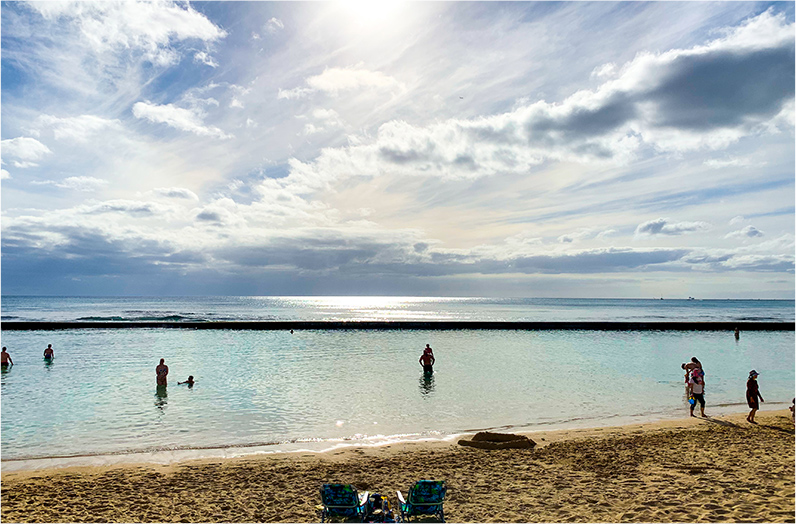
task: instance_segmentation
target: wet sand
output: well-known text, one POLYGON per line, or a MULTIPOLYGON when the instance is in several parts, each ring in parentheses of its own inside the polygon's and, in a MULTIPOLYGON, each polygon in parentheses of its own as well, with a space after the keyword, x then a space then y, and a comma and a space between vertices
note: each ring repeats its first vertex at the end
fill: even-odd
POLYGON ((539 444, 536 449, 486 451, 444 442, 409 443, 373 448, 356 448, 316 454, 296 453, 221 460, 192 461, 165 466, 151 464, 53 469, 2 474, 2 521, 16 522, 318 522, 319 486, 325 482, 350 482, 360 489, 385 493, 395 506, 395 490, 406 491, 413 481, 422 478, 445 479, 449 485, 445 511, 448 522, 794 522, 794 427, 788 410, 758 413, 756 426, 746 423, 744 413, 704 420, 694 418, 631 426, 546 432, 527 434, 539 444))

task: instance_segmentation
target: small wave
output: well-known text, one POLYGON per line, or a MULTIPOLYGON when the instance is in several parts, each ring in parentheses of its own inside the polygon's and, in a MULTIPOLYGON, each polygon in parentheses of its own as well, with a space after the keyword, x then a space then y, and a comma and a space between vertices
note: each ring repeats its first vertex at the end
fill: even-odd
POLYGON ((70 459, 103 456, 112 456, 146 454, 164 452, 199 450, 217 450, 258 447, 263 447, 289 444, 297 442, 297 439, 282 441, 271 441, 252 443, 220 445, 193 446, 189 445, 183 446, 157 446, 140 449, 129 449, 113 451, 106 451, 94 453, 85 453, 54 455, 30 456, 26 456, 11 458, 4 458, 2 462, 16 462, 28 460, 59 459, 70 459))
POLYGON ((108 321, 145 322, 149 321, 164 322, 198 321, 205 321, 206 319, 199 318, 180 315, 169 315, 165 316, 133 316, 129 317, 119 316, 99 316, 79 317, 77 321, 108 321))
POLYGON ((263 441, 247 443, 237 443, 202 445, 187 445, 153 446, 138 449, 132 448, 117 450, 69 454, 49 455, 36 455, 22 456, 2 459, 2 463, 17 463, 26 461, 82 459, 96 457, 112 457, 148 455, 160 453, 202 451, 218 452, 228 450, 232 451, 256 448, 276 448, 276 452, 282 451, 279 446, 318 444, 325 446, 317 450, 325 450, 327 445, 336 448, 341 446, 360 445, 369 446, 430 439, 434 440, 443 439, 447 434, 436 430, 416 433, 403 433, 391 435, 369 435, 359 434, 335 438, 323 437, 307 437, 270 441, 263 441))

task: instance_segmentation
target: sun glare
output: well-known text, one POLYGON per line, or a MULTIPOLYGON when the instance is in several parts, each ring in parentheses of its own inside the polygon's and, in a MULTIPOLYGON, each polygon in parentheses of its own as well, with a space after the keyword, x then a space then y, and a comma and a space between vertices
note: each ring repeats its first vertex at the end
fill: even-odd
POLYGON ((392 0, 381 1, 365 0, 344 0, 339 2, 339 4, 350 19, 361 26, 370 26, 390 20, 398 13, 404 2, 392 0))

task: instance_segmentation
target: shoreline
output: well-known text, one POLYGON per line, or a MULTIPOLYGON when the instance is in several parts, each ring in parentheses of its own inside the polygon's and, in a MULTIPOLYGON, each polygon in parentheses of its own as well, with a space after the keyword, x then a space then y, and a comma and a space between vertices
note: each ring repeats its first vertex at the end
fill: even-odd
POLYGON ((755 322, 745 321, 641 321, 630 322, 610 321, 398 321, 271 321, 260 321, 33 321, 1 322, 0 327, 3 331, 40 331, 83 329, 130 329, 151 328, 214 330, 531 330, 645 331, 733 331, 736 327, 743 331, 796 331, 796 323, 785 321, 755 322))
MULTIPOLYGON (((509 432, 529 436, 574 432, 599 432, 607 429, 675 423, 682 421, 682 412, 678 412, 587 418, 547 423, 505 425, 463 430, 449 433, 435 432, 424 434, 373 435, 357 439, 347 437, 320 439, 300 439, 288 442, 257 443, 226 446, 187 447, 183 448, 138 450, 103 453, 83 453, 71 455, 3 459, 0 463, 3 472, 42 471, 86 467, 106 467, 136 465, 153 465, 166 466, 190 461, 242 459, 284 455, 288 456, 306 453, 321 455, 356 448, 367 449, 421 443, 449 443, 480 431, 509 432)), ((718 417, 732 416, 747 412, 746 404, 739 404, 711 406, 708 411, 718 417)), ((787 412, 788 402, 770 402, 763 404, 759 412, 787 412)))
POLYGON ((160 521, 305 522, 317 521, 318 490, 322 482, 350 482, 360 489, 385 493, 395 506, 395 489, 405 492, 414 480, 425 478, 445 479, 449 485, 445 511, 450 522, 707 522, 752 521, 791 522, 794 518, 794 433, 788 409, 759 412, 754 426, 745 422, 745 412, 705 419, 687 418, 630 425, 524 433, 538 443, 535 449, 488 451, 462 447, 452 442, 409 442, 377 447, 355 447, 322 453, 287 453, 219 459, 208 458, 167 464, 138 464, 87 466, 2 473, 2 518, 9 521, 156 522, 160 521))

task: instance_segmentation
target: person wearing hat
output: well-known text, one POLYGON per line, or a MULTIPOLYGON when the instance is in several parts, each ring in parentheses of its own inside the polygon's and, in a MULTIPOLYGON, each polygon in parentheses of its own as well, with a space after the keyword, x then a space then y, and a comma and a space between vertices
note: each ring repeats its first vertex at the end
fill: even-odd
POLYGON ((758 397, 761 402, 765 402, 759 391, 759 386, 757 382, 757 377, 760 374, 753 370, 748 375, 746 397, 748 405, 751 409, 746 421, 756 425, 755 419, 754 421, 755 414, 759 408, 758 397))

